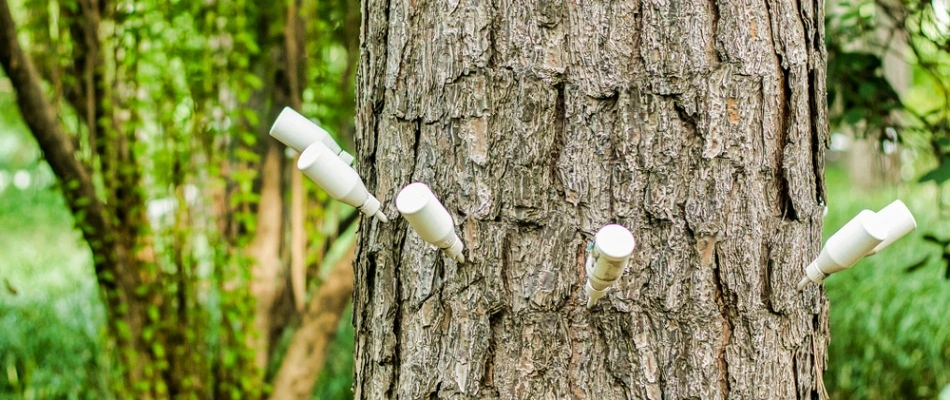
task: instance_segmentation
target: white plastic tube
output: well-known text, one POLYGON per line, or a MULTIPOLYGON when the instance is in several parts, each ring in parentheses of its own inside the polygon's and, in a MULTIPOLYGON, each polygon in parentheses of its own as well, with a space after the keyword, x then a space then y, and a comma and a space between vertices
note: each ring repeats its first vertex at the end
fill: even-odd
POLYGON ((359 175, 341 159, 335 155, 321 142, 314 142, 305 149, 298 159, 297 166, 301 171, 329 194, 332 198, 358 208, 365 215, 375 217, 384 223, 389 221, 381 210, 379 201, 369 193, 359 175))
POLYGON ((464 262, 463 250, 464 244, 455 231, 455 225, 450 214, 427 185, 418 182, 408 185, 400 191, 396 199, 396 206, 398 210, 423 240, 444 250, 446 254, 460 262, 464 262))
POLYGON ((635 247, 635 241, 631 232, 623 226, 612 224, 602 227, 595 236, 593 245, 587 259, 586 265, 587 281, 585 285, 585 290, 588 296, 587 308, 592 308, 600 298, 604 297, 608 289, 619 280, 635 247))
POLYGON ((291 108, 286 106, 279 115, 272 126, 270 131, 270 135, 287 146, 292 148, 299 153, 302 152, 314 142, 321 142, 334 154, 340 157, 346 165, 352 165, 354 157, 343 150, 333 139, 328 132, 291 108))
POLYGON ((877 214, 869 210, 863 210, 828 239, 819 255, 806 269, 806 277, 801 280, 798 285, 798 291, 803 290, 810 281, 820 285, 827 276, 851 267, 887 238, 889 233, 889 227, 877 214))
POLYGON ((877 212, 878 218, 887 226, 889 231, 887 238, 875 247, 867 254, 868 256, 876 254, 893 243, 916 229, 917 223, 910 211, 901 200, 896 200, 877 212))

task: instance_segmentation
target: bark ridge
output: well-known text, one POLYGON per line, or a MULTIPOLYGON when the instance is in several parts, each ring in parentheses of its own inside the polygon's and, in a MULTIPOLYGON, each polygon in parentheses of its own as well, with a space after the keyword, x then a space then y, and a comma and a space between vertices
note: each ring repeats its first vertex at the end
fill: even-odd
POLYGON ((822 380, 829 334, 827 300, 816 288, 799 294, 793 287, 820 244, 824 149, 827 143, 823 2, 777 0, 590 2, 551 0, 364 0, 357 118, 360 171, 391 217, 398 214, 391 202, 402 186, 418 180, 428 183, 455 216, 469 261, 461 265, 441 255, 398 219, 387 225, 363 221, 355 274, 356 398, 647 399, 824 398, 822 380), (631 229, 639 242, 623 279, 593 310, 587 311, 583 295, 585 246, 602 225, 616 222, 631 229))

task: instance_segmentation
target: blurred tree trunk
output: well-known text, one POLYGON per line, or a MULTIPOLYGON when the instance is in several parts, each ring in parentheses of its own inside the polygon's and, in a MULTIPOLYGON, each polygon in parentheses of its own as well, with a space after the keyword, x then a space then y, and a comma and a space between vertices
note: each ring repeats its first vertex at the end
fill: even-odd
POLYGON ((398 219, 388 225, 362 220, 354 297, 356 398, 364 399, 427 398, 531 399, 826 398, 822 380, 828 340, 828 304, 820 289, 794 290, 805 265, 817 254, 820 240, 824 150, 827 144, 823 2, 766 1, 656 2, 467 1, 441 2, 364 0, 360 68, 358 72, 357 135, 360 172, 391 216, 396 214, 392 201, 402 186, 414 181, 428 182, 454 216, 466 247, 467 262, 459 264, 441 255, 398 219), (583 294, 585 249, 595 232, 608 222, 628 226, 638 239, 637 249, 619 285, 589 311, 583 294))
POLYGON ((351 297, 353 289, 353 262, 355 258, 355 243, 336 264, 322 283, 303 313, 302 322, 295 332, 280 369, 274 380, 274 391, 271 396, 273 400, 310 398, 317 378, 325 363, 326 352, 337 331, 341 317, 351 297))
MULTIPOLYGON (((284 147, 267 135, 268 127, 285 104, 300 109, 305 74, 303 28, 298 1, 287 7, 229 9, 233 4, 205 3, 170 7, 195 14, 196 20, 210 24, 206 40, 231 47, 196 50, 207 59, 187 59, 207 69, 188 77, 191 113, 209 112, 183 127, 174 88, 179 78, 159 75, 159 82, 143 82, 139 62, 165 45, 182 54, 194 48, 161 43, 140 29, 142 15, 157 16, 159 24, 167 17, 145 3, 133 11, 104 0, 80 0, 73 7, 60 4, 58 16, 44 8, 37 11, 43 21, 59 21, 69 36, 54 39, 48 34, 59 26, 35 33, 49 49, 37 57, 48 81, 79 116, 80 128, 66 134, 57 105, 44 91, 42 79, 28 54, 18 44, 16 27, 6 0, 0 0, 0 63, 16 89, 21 112, 60 182, 77 224, 91 248, 96 275, 104 300, 111 340, 120 359, 117 398, 253 398, 262 396, 266 371, 279 336, 301 316, 293 306, 285 260, 291 260, 297 279, 306 278, 305 195, 298 173, 290 183, 286 177, 295 170, 284 154, 284 147), (146 214, 146 184, 171 186, 177 205, 172 228, 154 229, 146 214), (224 249, 215 257, 212 280, 197 271, 194 236, 223 241, 224 249), (222 188, 204 187, 217 200, 210 211, 191 210, 184 193, 186 183, 205 183, 224 179, 222 188), (160 159, 137 160, 136 140, 147 129, 150 147, 168 144, 160 159), (209 119, 226 117, 229 137, 222 141, 208 132, 209 119), (143 180, 144 169, 166 167, 169 181, 143 180), (216 232, 195 232, 192 223, 217 218, 216 232), (55 49, 68 49, 69 65, 61 66, 55 49), (211 314, 219 314, 219 326, 208 329, 211 314), (143 102, 142 93, 167 101, 143 102), (201 170, 220 168, 223 179, 201 170), (208 296, 217 296, 218 305, 208 305, 208 296), (154 119, 146 129, 142 114, 154 119), (231 80, 208 80, 226 74, 231 80), (157 103, 158 110, 143 109, 157 103), (148 41, 148 50, 138 44, 148 41)), ((337 323, 306 337, 323 347, 334 335, 337 323)), ((329 288, 345 302, 352 278, 329 288)), ((305 284, 297 280, 295 297, 302 301, 305 284)), ((338 318, 343 309, 323 310, 338 318)))
POLYGON ((15 26, 6 0, 0 0, 0 24, 4 33, 0 45, 0 60, 16 91, 21 111, 64 190, 67 204, 76 217, 76 223, 91 248, 97 279, 102 290, 112 336, 119 348, 127 391, 132 391, 140 398, 159 398, 178 393, 180 386, 169 373, 165 343, 155 339, 155 331, 146 332, 146 326, 156 322, 163 297, 154 287, 157 281, 154 250, 150 239, 143 198, 139 184, 142 173, 133 152, 134 136, 127 129, 131 122, 113 113, 124 105, 105 74, 105 63, 99 35, 100 21, 112 18, 109 1, 84 0, 64 11, 74 44, 74 56, 67 99, 75 109, 85 127, 88 145, 99 157, 87 160, 77 159, 75 141, 63 132, 53 108, 41 87, 41 80, 31 60, 18 45, 15 26), (98 195, 93 178, 97 174, 101 179, 105 195, 98 195))

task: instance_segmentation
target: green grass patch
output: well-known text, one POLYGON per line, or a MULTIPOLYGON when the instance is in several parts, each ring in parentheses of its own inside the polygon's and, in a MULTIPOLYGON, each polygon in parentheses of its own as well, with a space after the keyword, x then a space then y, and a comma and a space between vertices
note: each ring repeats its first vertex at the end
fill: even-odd
POLYGON ((0 194, 0 332, 0 397, 32 399, 86 399, 108 397, 101 346, 102 306, 96 292, 89 251, 72 225, 72 220, 60 194, 51 190, 21 191, 9 189, 0 194))
POLYGON ((877 255, 862 260, 853 268, 830 277, 824 285, 831 304, 831 344, 829 350, 829 364, 825 380, 832 398, 877 399, 934 399, 950 381, 950 280, 944 279, 945 269, 940 256, 942 249, 921 239, 926 232, 942 238, 950 238, 950 230, 940 212, 938 190, 934 185, 906 185, 887 188, 871 193, 856 193, 850 188, 846 174, 839 169, 829 169, 827 176, 829 191, 829 213, 824 222, 825 238, 833 233, 862 209, 878 210, 895 199, 903 199, 918 221, 917 230, 877 255), (931 261, 910 273, 906 268, 928 257, 931 261))

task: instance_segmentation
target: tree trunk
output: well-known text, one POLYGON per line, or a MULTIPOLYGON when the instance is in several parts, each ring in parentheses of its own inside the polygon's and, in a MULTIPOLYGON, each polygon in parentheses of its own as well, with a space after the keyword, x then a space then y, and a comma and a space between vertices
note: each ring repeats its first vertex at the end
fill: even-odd
POLYGON ((820 248, 823 162, 827 139, 822 1, 615 2, 540 0, 392 1, 364 0, 357 112, 360 171, 391 217, 396 215, 393 198, 404 185, 417 180, 428 183, 454 216, 466 249, 466 263, 458 264, 421 240, 401 218, 385 225, 364 218, 361 228, 354 299, 356 398, 647 399, 826 398, 821 380, 829 337, 827 301, 820 289, 794 290, 805 266, 820 248), (616 222, 631 229, 639 242, 622 280, 591 310, 583 293, 585 249, 599 227, 616 222))
POLYGON ((327 350, 337 331, 341 317, 351 297, 353 289, 353 262, 355 258, 355 242, 342 258, 338 261, 322 283, 303 313, 302 322, 294 333, 281 366, 273 382, 274 390, 270 398, 274 400, 293 399, 303 399, 312 397, 313 389, 324 365, 327 350))
POLYGON ((169 375, 164 346, 149 342, 144 333, 149 322, 149 314, 162 299, 148 290, 155 279, 154 272, 146 267, 154 262, 154 251, 148 237, 142 197, 137 189, 139 171, 132 152, 128 150, 129 139, 114 132, 106 136, 115 121, 105 114, 105 105, 116 99, 107 97, 100 69, 103 64, 97 39, 102 3, 82 2, 77 5, 84 13, 73 27, 82 44, 77 46, 76 69, 82 71, 85 113, 79 112, 88 129, 90 141, 101 133, 97 143, 90 146, 99 154, 101 184, 108 189, 105 202, 96 192, 95 171, 78 159, 73 137, 66 134, 42 88, 41 81, 30 57, 24 52, 17 39, 17 30, 7 1, 0 0, 0 65, 16 90, 19 109, 51 168, 61 183, 66 202, 84 239, 90 246, 96 278, 104 296, 111 337, 123 351, 119 353, 122 362, 124 379, 117 382, 117 389, 130 392, 143 399, 165 397, 177 390, 169 375), (103 154, 112 155, 115 159, 107 159, 103 154), (125 166, 117 171, 117 165, 125 166))

